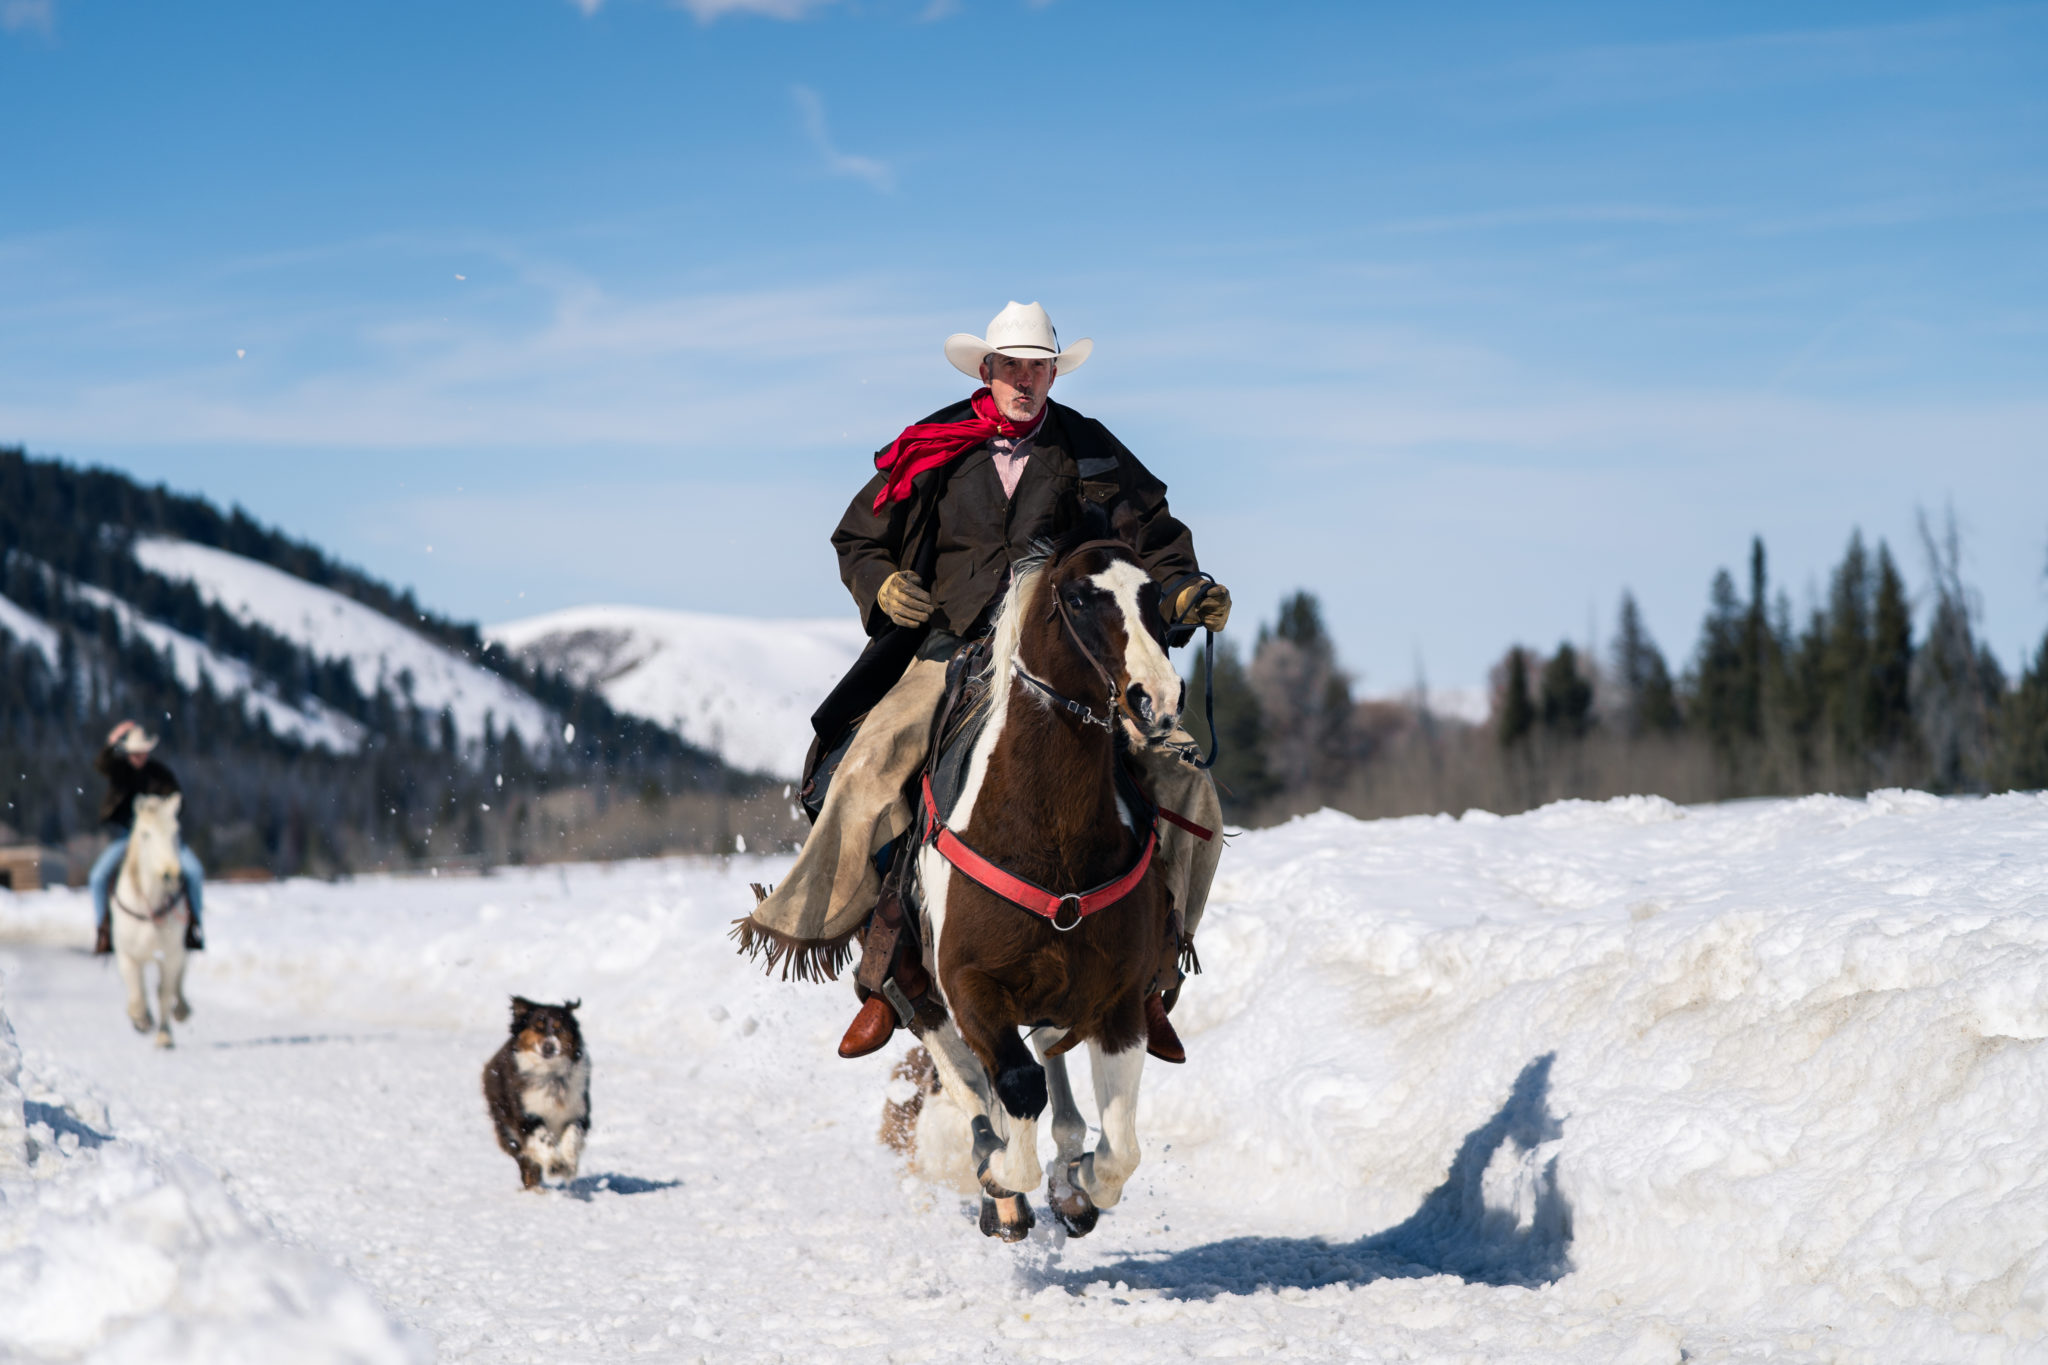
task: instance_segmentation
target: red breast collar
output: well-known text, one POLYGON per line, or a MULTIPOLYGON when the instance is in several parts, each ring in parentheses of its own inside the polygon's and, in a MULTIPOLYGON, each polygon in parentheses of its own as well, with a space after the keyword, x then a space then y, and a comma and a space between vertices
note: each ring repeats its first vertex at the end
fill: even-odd
POLYGON ((1134 865, 1120 877, 1084 892, 1061 895, 1009 873, 964 843, 945 823, 938 812, 928 771, 923 778, 922 795, 926 824, 926 837, 951 865, 982 887, 1046 920, 1063 933, 1076 927, 1083 919, 1125 898, 1139 885, 1148 870, 1157 847, 1157 828, 1147 831, 1145 843, 1134 865))

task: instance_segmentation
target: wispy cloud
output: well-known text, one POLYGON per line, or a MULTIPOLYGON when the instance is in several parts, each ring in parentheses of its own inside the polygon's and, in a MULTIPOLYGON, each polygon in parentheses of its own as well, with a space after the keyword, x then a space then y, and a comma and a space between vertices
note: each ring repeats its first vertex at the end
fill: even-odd
POLYGON ((808 135, 832 174, 863 180, 876 190, 887 193, 895 189, 895 174, 887 164, 876 159, 840 151, 832 140, 822 99, 813 89, 799 85, 792 88, 792 93, 808 135))
MULTIPOLYGON (((708 23, 726 15, 747 14, 789 21, 802 19, 812 12, 830 5, 835 0, 670 0, 671 7, 686 10, 701 23, 708 23)), ((607 0, 568 0, 587 17, 595 15, 607 0)), ((28 0, 9 0, 24 4, 28 0)))
POLYGON ((55 0, 0 0, 0 29, 11 33, 34 32, 46 37, 54 35, 55 19, 55 0))

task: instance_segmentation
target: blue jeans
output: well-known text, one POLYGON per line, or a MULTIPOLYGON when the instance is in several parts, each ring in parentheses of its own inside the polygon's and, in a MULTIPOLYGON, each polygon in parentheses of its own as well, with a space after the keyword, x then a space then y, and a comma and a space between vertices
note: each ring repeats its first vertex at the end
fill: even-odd
MULTIPOLYGON (((89 876, 89 885, 96 913, 96 926, 107 922, 112 883, 122 864, 129 842, 129 834, 123 833, 115 838, 94 863, 89 876)), ((202 918, 204 874, 201 864, 189 848, 180 842, 179 856, 185 884, 187 900, 193 921, 198 924, 202 918)))

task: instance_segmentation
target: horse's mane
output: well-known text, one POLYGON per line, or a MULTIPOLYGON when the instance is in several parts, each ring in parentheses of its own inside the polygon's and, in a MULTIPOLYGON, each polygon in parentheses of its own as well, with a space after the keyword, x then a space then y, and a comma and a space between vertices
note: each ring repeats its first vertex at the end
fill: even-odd
POLYGON ((977 680, 986 685, 1008 674, 1020 645, 1027 604, 1035 598, 1045 570, 1055 556, 1055 545, 1045 540, 1033 542, 1030 553, 1013 563, 1011 579, 993 623, 988 661, 977 680))
POLYGON ((1015 660, 1028 604, 1035 600, 1045 570, 1079 546, 1111 538, 1106 519, 1085 519, 1079 526, 1056 539, 1042 538, 1033 541, 1027 554, 1013 562, 1011 580, 993 623, 989 661, 978 677, 984 684, 1005 675, 1015 660))

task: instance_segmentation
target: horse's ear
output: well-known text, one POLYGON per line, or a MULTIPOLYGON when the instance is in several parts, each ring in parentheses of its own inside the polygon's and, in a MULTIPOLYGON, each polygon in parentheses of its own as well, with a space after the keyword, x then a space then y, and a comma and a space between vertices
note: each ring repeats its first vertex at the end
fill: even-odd
POLYGON ((1141 528, 1137 511, 1126 501, 1119 501, 1109 518, 1110 526, 1109 533, 1111 537, 1137 550, 1141 528))
POLYGON ((1083 499, 1080 518, 1073 543, 1081 543, 1112 538, 1112 529, 1109 515, 1100 504, 1083 499))
POLYGON ((164 798, 164 811, 173 818, 177 817, 181 809, 182 793, 173 793, 164 798))

